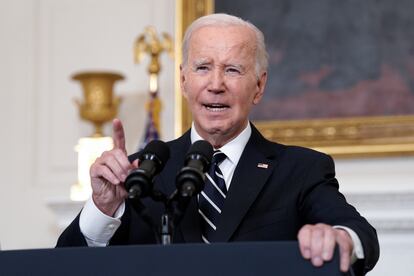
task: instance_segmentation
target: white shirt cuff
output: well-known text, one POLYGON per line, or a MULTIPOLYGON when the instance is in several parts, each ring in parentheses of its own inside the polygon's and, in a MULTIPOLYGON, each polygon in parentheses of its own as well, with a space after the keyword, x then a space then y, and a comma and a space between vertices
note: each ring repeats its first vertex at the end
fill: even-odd
POLYGON ((342 229, 346 231, 350 236, 352 240, 353 244, 353 251, 351 257, 351 263, 353 264, 358 259, 364 259, 364 252, 361 241, 360 240, 357 234, 353 230, 348 227, 344 226, 336 225, 337 226, 333 226, 333 228, 342 229))
POLYGON ((120 219, 124 213, 125 209, 125 202, 122 203, 115 213, 113 217, 108 216, 101 212, 96 206, 91 197, 85 204, 85 205, 81 212, 79 221, 80 231, 84 236, 87 242, 88 246, 93 247, 103 247, 107 245, 114 234, 121 224, 121 220, 120 219))

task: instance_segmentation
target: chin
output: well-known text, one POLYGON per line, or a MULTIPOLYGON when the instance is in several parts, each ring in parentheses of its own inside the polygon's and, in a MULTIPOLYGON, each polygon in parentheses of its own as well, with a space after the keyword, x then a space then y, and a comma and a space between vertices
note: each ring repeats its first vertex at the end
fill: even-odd
POLYGON ((205 128, 203 129, 205 129, 207 133, 212 134, 222 133, 223 131, 223 127, 212 125, 209 126, 205 128))
POLYGON ((208 123, 210 124, 200 125, 200 127, 204 133, 207 133, 209 135, 220 134, 226 131, 222 124, 214 124, 208 123))

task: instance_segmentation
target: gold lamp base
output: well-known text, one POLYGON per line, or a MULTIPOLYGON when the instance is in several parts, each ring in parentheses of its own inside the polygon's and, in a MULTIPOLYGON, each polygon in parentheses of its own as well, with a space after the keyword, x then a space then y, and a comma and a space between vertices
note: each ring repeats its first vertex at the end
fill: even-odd
POLYGON ((103 136, 102 128, 105 123, 112 120, 116 117, 121 98, 119 96, 115 97, 113 95, 113 86, 116 81, 125 79, 122 75, 116 73, 106 72, 81 72, 83 73, 78 73, 72 76, 72 79, 81 82, 84 94, 84 102, 75 99, 80 111, 80 115, 82 119, 92 122, 95 127, 95 131, 92 136, 95 137, 99 137, 103 136))

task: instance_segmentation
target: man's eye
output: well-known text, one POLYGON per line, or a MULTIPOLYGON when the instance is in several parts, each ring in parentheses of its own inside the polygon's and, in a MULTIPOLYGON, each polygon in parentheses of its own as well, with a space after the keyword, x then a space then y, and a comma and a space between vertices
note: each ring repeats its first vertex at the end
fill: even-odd
POLYGON ((208 67, 206 66, 197 66, 196 69, 196 71, 207 71, 208 69, 208 67))
POLYGON ((231 68, 227 68, 226 71, 228 73, 236 74, 240 74, 240 70, 238 68, 230 67, 231 68))

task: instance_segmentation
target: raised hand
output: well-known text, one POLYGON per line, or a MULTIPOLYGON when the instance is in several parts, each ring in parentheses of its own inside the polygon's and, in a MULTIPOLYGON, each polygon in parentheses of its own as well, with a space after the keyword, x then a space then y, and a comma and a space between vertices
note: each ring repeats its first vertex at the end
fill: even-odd
POLYGON ((128 161, 125 145, 125 136, 123 127, 121 121, 118 119, 113 119, 113 138, 114 146, 112 150, 104 152, 92 165, 90 169, 90 173, 92 190, 92 198, 98 209, 108 216, 113 216, 117 209, 127 196, 127 192, 125 189, 123 184, 130 170, 138 166, 136 161, 132 164, 128 161))

